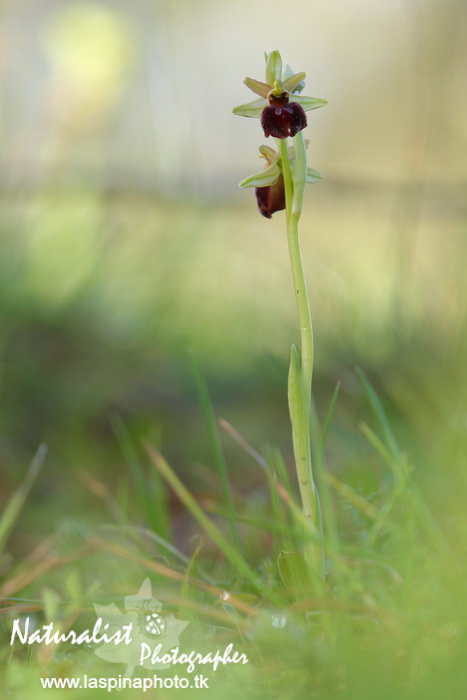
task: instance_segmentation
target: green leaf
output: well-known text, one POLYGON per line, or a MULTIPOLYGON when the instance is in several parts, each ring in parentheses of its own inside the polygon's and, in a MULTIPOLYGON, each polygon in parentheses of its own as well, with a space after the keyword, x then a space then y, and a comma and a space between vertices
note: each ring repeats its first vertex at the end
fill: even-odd
POLYGON ((292 102, 296 102, 301 105, 304 111, 310 111, 324 106, 328 104, 327 100, 323 99, 304 96, 301 95, 291 94, 289 100, 292 102))
POLYGON ((281 175, 281 171, 277 162, 275 162, 267 168, 246 178, 239 183, 239 187, 245 188, 246 187, 265 187, 270 186, 276 183, 281 175))
POLYGON ((311 184, 312 184, 319 181, 323 179, 323 176, 321 172, 315 169, 308 167, 307 166, 306 179, 306 183, 311 184))
POLYGON ((266 80, 269 85, 273 86, 275 82, 281 83, 282 75, 282 61, 281 56, 278 50, 275 50, 270 53, 267 58, 266 65, 266 80))
POLYGON ((278 555, 278 567, 281 578, 285 587, 292 596, 298 600, 312 597, 315 589, 316 577, 312 569, 303 556, 296 552, 291 551, 287 552, 283 551, 278 555))
POLYGON ((299 93, 304 86, 304 80, 306 77, 306 73, 300 72, 301 73, 294 74, 288 77, 284 80, 283 85, 283 89, 291 93, 300 86, 299 93))
POLYGON ((271 89, 271 86, 251 78, 248 77, 244 79, 244 84, 251 90, 255 93, 265 98, 266 98, 271 89))
POLYGON ((238 106, 232 109, 233 113, 239 116, 249 117, 256 118, 260 118, 262 110, 268 104, 266 99, 262 98, 238 106))

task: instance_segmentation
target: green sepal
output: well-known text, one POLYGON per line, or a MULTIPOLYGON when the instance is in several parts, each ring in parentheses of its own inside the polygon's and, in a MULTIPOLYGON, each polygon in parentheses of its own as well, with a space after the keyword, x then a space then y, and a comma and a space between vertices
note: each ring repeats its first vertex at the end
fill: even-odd
POLYGON ((274 50, 267 56, 266 65, 266 81, 269 85, 274 86, 274 83, 281 83, 282 75, 282 59, 280 54, 278 50, 274 50))
POLYGON ((287 92, 291 93, 298 88, 298 93, 302 90, 305 85, 304 80, 306 77, 306 73, 301 72, 289 76, 288 78, 283 81, 283 87, 287 92))
POLYGON ((271 86, 264 83, 251 78, 247 77, 243 82, 250 90, 264 98, 266 98, 271 89, 271 86))
POLYGON ((324 178, 321 172, 315 169, 308 167, 307 166, 306 179, 306 183, 308 184, 312 184, 316 182, 320 181, 324 178))
POLYGON ((301 105, 305 112, 322 107, 328 104, 327 100, 323 99, 304 96, 295 94, 291 94, 289 98, 289 102, 296 102, 301 105))
POLYGON ((285 587, 289 593, 296 600, 303 600, 307 598, 312 598, 316 587, 316 575, 311 567, 301 554, 293 551, 282 551, 278 556, 277 564, 280 576, 285 587))
POLYGON ((261 155, 265 157, 267 161, 271 164, 276 162, 279 158, 277 151, 270 147, 265 145, 263 145, 259 147, 259 151, 261 155))
POLYGON ((295 72, 289 64, 286 64, 286 67, 284 73, 283 71, 282 80, 284 82, 289 78, 295 75, 295 72))
POLYGON ((268 104, 266 99, 262 98, 238 106, 232 109, 233 113, 239 116, 249 117, 256 118, 260 118, 261 113, 264 108, 268 104))
POLYGON ((281 175, 281 171, 277 162, 274 162, 267 168, 258 173, 249 176, 239 183, 239 187, 245 188, 246 187, 265 187, 270 186, 276 183, 281 175))

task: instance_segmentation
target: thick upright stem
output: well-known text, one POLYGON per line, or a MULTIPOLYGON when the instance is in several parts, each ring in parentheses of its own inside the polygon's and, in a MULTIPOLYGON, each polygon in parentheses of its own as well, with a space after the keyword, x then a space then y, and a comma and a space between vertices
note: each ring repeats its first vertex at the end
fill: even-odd
POLYGON ((309 410, 311 398, 311 393, 313 366, 313 331, 308 297, 306 284, 302 262, 298 228, 299 220, 299 215, 291 214, 288 230, 288 242, 297 307, 300 326, 301 348, 301 366, 305 396, 305 402, 309 410))
MULTIPOLYGON (((299 220, 301 214, 306 176, 306 149, 301 131, 295 138, 295 162, 293 174, 290 165, 287 142, 285 139, 278 141, 280 152, 285 186, 287 231, 289 252, 300 327, 300 354, 297 358, 292 349, 291 371, 289 377, 289 402, 293 433, 294 453, 304 516, 308 524, 307 531, 316 538, 320 531, 320 521, 318 497, 312 474, 310 435, 310 416, 313 363, 313 335, 310 309, 299 240, 299 220)), ((309 542, 306 547, 305 557, 316 572, 322 576, 322 558, 319 550, 314 542, 309 542)))
POLYGON ((301 131, 295 138, 295 152, 296 156, 295 171, 292 178, 286 139, 280 140, 280 148, 286 195, 286 211, 288 243, 300 328, 301 345, 300 349, 303 383, 308 405, 310 404, 313 366, 313 335, 311 315, 301 253, 299 234, 299 220, 301 215, 306 175, 306 156, 305 145, 301 131))

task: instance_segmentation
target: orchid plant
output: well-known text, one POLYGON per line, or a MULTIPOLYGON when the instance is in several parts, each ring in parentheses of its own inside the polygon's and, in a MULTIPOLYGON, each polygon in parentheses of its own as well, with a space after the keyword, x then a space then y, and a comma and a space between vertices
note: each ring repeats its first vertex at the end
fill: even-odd
POLYGON ((319 577, 324 578, 321 552, 316 544, 322 529, 318 494, 313 478, 310 437, 310 418, 313 363, 313 330, 299 239, 299 223, 303 205, 305 184, 322 180, 322 173, 307 166, 306 143, 302 131, 307 125, 306 112, 327 105, 327 100, 300 95, 304 86, 305 72, 294 73, 288 65, 283 73, 281 54, 277 50, 265 55, 266 65, 266 83, 246 77, 244 84, 260 97, 252 102, 235 107, 233 111, 236 115, 260 119, 265 137, 274 136, 278 151, 264 145, 259 148, 260 154, 265 160, 265 169, 240 181, 240 187, 254 187, 260 213, 270 219, 275 212, 285 209, 288 243, 300 328, 300 350, 292 343, 288 385, 288 396, 295 460, 305 522, 309 534, 304 554, 308 563, 319 577), (288 138, 292 138, 292 146, 288 146, 288 138))

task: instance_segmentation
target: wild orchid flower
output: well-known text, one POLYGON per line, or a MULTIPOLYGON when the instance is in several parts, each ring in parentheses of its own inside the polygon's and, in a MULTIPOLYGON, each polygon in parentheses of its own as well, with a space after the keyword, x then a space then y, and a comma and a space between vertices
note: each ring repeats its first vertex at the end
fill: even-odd
POLYGON ((271 135, 276 138, 283 139, 294 136, 308 125, 305 112, 324 106, 328 102, 322 99, 304 96, 299 94, 303 88, 306 75, 304 72, 294 74, 290 66, 286 66, 286 71, 282 74, 282 60, 278 51, 274 51, 269 54, 265 54, 266 62, 266 84, 251 78, 245 78, 244 84, 256 94, 261 95, 260 99, 236 107, 232 110, 235 115, 262 119, 261 123, 266 137, 271 135))

